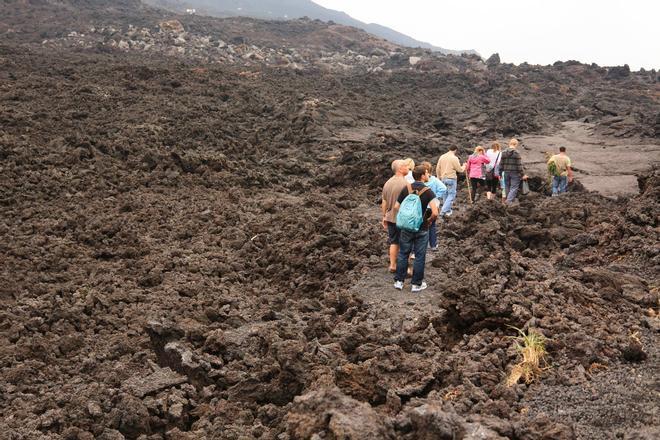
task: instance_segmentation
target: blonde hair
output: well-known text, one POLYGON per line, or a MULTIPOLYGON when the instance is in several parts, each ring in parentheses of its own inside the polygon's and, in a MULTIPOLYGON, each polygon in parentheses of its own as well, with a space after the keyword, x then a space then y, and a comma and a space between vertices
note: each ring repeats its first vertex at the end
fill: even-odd
POLYGON ((519 141, 517 139, 513 138, 511 140, 510 138, 509 145, 510 147, 514 147, 514 148, 518 146, 519 145, 519 141))
POLYGON ((497 142, 493 142, 491 146, 491 150, 492 149, 495 151, 500 151, 501 149, 501 145, 497 142))
POLYGON ((485 151, 483 146, 479 145, 475 147, 474 152, 475 155, 480 154, 478 153, 485 154, 485 151))
POLYGON ((411 158, 408 158, 404 159, 404 161, 408 166, 408 167, 411 172, 415 167, 415 163, 413 159, 411 158))

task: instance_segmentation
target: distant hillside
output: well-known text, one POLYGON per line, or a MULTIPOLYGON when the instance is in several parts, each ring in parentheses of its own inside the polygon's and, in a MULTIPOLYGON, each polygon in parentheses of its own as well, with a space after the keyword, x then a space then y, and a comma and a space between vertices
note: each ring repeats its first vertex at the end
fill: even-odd
POLYGON ((362 29, 369 33, 400 45, 410 47, 419 47, 447 54, 477 53, 473 50, 451 50, 439 47, 423 42, 384 26, 374 23, 368 24, 352 18, 346 13, 325 8, 309 0, 142 0, 146 3, 184 13, 186 9, 195 9, 196 13, 220 17, 243 16, 282 20, 298 18, 306 16, 310 18, 333 22, 362 29))

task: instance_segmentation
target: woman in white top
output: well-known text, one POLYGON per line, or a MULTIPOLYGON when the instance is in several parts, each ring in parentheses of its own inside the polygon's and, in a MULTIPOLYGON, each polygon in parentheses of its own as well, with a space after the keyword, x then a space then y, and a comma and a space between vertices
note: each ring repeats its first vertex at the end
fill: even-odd
POLYGON ((494 142, 486 152, 486 156, 490 159, 490 163, 486 165, 486 176, 487 199, 493 199, 497 193, 497 190, 500 185, 500 177, 498 174, 498 168, 501 157, 501 148, 499 143, 494 142))
POLYGON ((403 160, 408 166, 409 171, 406 177, 405 178, 408 183, 411 184, 415 181, 412 175, 412 171, 415 167, 415 163, 413 159, 411 158, 407 158, 403 160))

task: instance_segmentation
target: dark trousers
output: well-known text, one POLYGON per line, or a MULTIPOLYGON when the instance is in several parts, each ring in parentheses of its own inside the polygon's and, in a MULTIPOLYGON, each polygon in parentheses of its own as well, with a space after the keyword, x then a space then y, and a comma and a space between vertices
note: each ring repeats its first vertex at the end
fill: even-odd
POLYGON ((401 230, 399 242, 400 247, 397 257, 397 263, 396 272, 394 278, 395 281, 404 281, 408 268, 408 261, 410 253, 414 251, 415 259, 413 265, 412 285, 421 285, 424 278, 425 260, 429 234, 429 230, 421 230, 417 232, 412 232, 401 230))
POLYGON ((500 184, 499 180, 495 177, 492 179, 487 179, 486 182, 486 186, 488 191, 494 194, 498 193, 498 189, 500 184))
POLYGON ((437 247, 437 237, 436 220, 434 220, 429 226, 429 246, 433 248, 437 247))
POLYGON ((485 182, 485 180, 484 179, 476 178, 470 178, 470 186, 471 192, 472 202, 476 202, 478 198, 478 195, 477 188, 480 187, 484 186, 485 182))

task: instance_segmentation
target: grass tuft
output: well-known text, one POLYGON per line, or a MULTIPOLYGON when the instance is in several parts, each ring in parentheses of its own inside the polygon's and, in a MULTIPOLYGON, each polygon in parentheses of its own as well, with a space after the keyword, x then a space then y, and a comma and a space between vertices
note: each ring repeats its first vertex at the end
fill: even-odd
POLYGON ((545 368, 547 352, 545 347, 546 339, 543 335, 531 329, 526 333, 520 329, 513 327, 519 334, 515 337, 516 343, 516 348, 522 356, 522 360, 512 368, 506 382, 508 386, 513 386, 522 379, 528 385, 539 378, 545 368))

